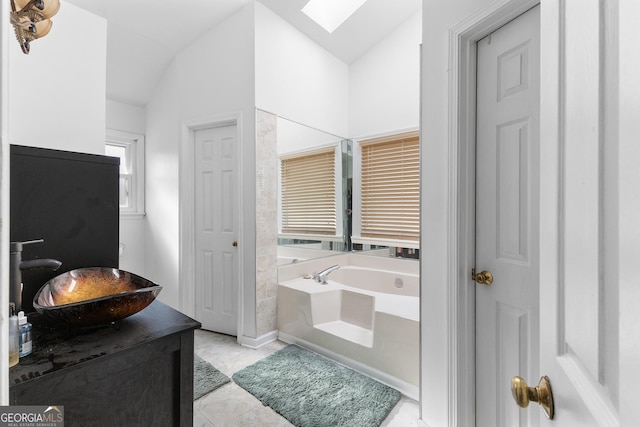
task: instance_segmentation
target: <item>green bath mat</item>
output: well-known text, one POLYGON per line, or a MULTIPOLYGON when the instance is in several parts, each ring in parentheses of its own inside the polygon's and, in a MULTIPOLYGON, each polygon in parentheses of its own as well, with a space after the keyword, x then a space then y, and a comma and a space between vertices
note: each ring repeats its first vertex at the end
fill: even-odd
POLYGON ((328 426, 363 427, 379 426, 400 399, 401 395, 398 391, 323 357, 294 345, 291 345, 233 374, 232 380, 298 427, 324 427, 328 426))
POLYGON ((194 354, 194 401, 225 384, 231 381, 230 379, 210 364, 202 359, 198 356, 194 354))

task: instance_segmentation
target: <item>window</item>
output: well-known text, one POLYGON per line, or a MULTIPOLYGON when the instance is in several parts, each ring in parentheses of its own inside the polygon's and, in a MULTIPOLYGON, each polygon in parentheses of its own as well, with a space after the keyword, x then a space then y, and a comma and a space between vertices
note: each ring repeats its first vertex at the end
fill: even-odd
POLYGON ((281 193, 282 233, 287 234, 320 235, 336 235, 336 196, 335 167, 335 147, 309 153, 281 157, 281 193))
POLYGON ((360 141, 360 199, 359 214, 360 222, 359 239, 353 239, 354 242, 370 242, 410 248, 418 248, 420 228, 420 161, 419 135, 417 131, 386 137, 360 141))
POLYGON ((106 130, 106 141, 105 154, 111 156, 120 158, 120 188, 119 192, 120 202, 120 212, 123 217, 139 217, 144 216, 144 136, 130 133, 112 130, 106 130))

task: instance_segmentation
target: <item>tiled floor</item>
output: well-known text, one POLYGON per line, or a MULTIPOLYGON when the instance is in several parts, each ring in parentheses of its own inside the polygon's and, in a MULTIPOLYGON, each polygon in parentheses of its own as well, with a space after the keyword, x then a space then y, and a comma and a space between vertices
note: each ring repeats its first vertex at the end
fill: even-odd
MULTIPOLYGON (((266 406, 242 388, 232 382, 225 385, 194 402, 194 427, 280 427, 293 426, 287 420, 266 406)), ((235 342, 237 338, 201 330, 195 330, 195 353, 229 377, 234 373, 288 345, 279 341, 271 343, 259 349, 252 349, 241 346, 235 342)), ((382 425, 386 427, 407 427, 416 426, 419 412, 417 402, 403 396, 401 400, 392 411, 382 425)))

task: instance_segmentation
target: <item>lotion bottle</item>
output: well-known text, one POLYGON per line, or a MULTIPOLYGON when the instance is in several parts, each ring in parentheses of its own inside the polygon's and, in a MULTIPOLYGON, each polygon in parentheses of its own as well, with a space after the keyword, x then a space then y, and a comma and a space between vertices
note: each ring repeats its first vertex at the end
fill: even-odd
POLYGON ((21 358, 28 355, 32 353, 32 324, 28 322, 26 317, 23 311, 18 312, 19 338, 19 357, 21 358))
POLYGON ((18 318, 15 313, 15 303, 10 303, 9 330, 9 367, 17 365, 19 361, 19 339, 18 322, 18 318))

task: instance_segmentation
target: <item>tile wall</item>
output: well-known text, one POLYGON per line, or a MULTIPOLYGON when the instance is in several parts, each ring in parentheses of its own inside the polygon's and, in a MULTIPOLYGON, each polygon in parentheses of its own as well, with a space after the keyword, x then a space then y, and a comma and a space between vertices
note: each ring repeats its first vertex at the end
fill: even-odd
POLYGON ((256 246, 256 309, 257 333, 258 337, 276 330, 277 326, 277 201, 278 164, 277 147, 277 116, 261 110, 256 110, 256 246))

